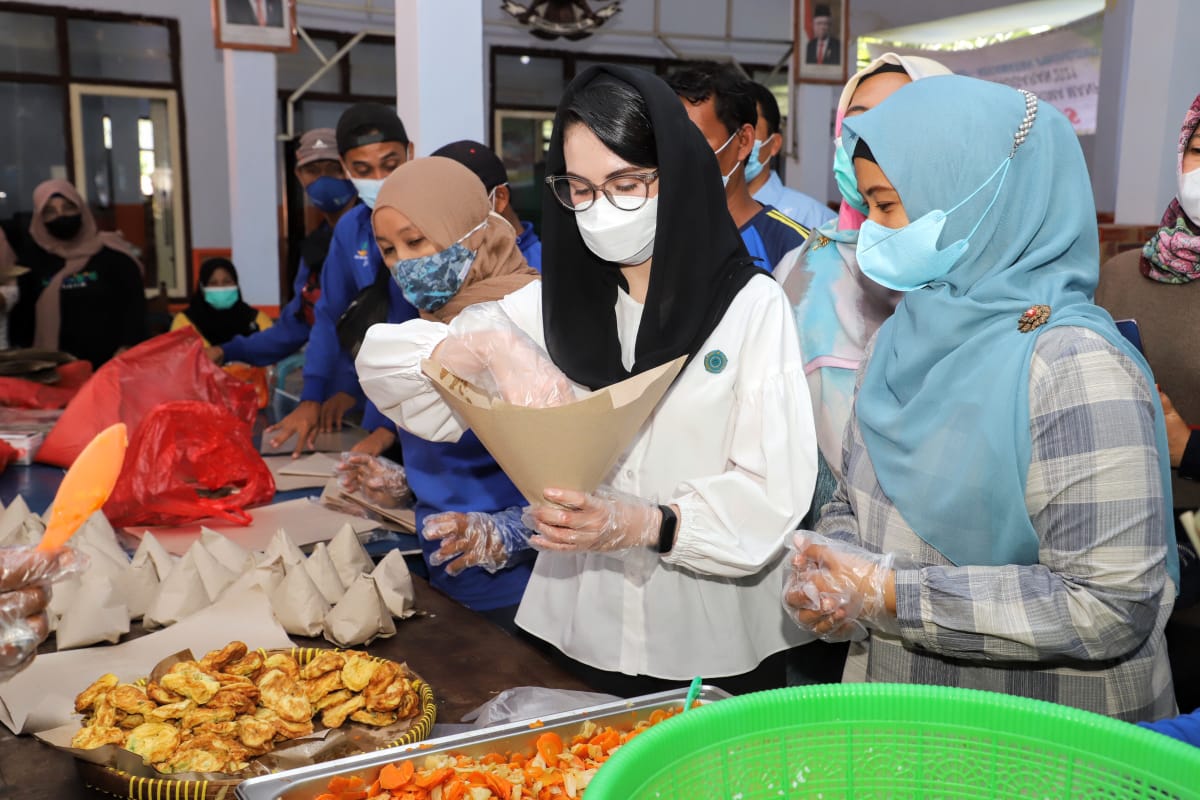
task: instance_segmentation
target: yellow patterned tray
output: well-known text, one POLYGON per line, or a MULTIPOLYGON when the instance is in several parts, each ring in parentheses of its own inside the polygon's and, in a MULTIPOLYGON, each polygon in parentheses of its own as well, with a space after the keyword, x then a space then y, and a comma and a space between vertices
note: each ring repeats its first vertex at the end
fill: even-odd
MULTIPOLYGON (((106 767, 88 762, 76 760, 78 771, 86 786, 116 797, 137 800, 234 800, 234 788, 240 783, 241 779, 214 781, 181 780, 168 777, 156 777, 152 778, 135 776, 114 767, 106 767)), ((384 749, 418 742, 430 737, 436 717, 436 704, 432 689, 425 680, 408 669, 420 698, 421 712, 412 725, 400 738, 387 744, 384 749)), ((321 648, 293 648, 289 651, 263 651, 268 652, 289 652, 302 667, 325 650, 321 648)), ((384 661, 389 660, 372 655, 375 660, 384 661)))

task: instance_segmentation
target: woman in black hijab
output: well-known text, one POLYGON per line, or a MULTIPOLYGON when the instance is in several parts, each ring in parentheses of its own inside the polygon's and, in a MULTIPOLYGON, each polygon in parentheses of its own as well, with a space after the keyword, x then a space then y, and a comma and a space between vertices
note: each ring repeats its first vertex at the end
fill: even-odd
MULTIPOLYGON (((515 621, 570 657, 569 664, 593 686, 624 695, 646 693, 700 673, 734 691, 784 685, 783 651, 808 639, 790 630, 778 599, 785 539, 808 509, 816 474, 815 431, 795 326, 786 297, 770 276, 753 266, 727 209, 717 158, 664 81, 640 70, 603 65, 587 70, 570 84, 559 107, 547 160, 542 280, 491 304, 474 305, 448 326, 422 320, 371 329, 356 364, 364 390, 385 414, 425 438, 454 438, 462 429, 420 371, 421 358, 433 357, 460 374, 487 372, 505 397, 560 397, 577 387, 598 389, 682 357, 688 362, 600 489, 591 495, 549 487, 526 516, 539 555, 515 621)), ((461 515, 458 526, 424 527, 423 536, 444 540, 438 555, 455 566, 497 567, 525 543, 485 515, 461 515)))
POLYGON ((192 325, 201 334, 206 347, 224 345, 236 336, 247 335, 269 328, 273 321, 263 312, 255 309, 243 301, 239 290, 237 270, 230 260, 223 258, 211 258, 202 263, 198 277, 198 285, 187 308, 175 316, 171 330, 192 325))

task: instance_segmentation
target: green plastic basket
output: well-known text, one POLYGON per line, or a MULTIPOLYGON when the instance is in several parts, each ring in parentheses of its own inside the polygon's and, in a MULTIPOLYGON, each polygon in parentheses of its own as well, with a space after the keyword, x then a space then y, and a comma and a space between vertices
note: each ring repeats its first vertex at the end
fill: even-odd
POLYGON ((848 684, 799 687, 741 696, 696 708, 653 727, 618 750, 587 787, 586 800, 716 800, 915 798, 993 799, 1026 798, 1155 798, 1200 799, 1200 750, 1156 733, 1095 714, 1045 702, 974 690, 890 684, 848 684))

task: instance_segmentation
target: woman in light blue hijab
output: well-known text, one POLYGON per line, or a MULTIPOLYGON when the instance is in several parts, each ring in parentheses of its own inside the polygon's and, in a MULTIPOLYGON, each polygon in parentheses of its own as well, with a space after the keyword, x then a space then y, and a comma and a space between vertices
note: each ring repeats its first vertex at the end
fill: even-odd
POLYGON ((1178 567, 1172 532, 1168 455, 1159 402, 1147 364, 1092 299, 1099 271, 1098 233, 1090 183, 1076 136, 1064 116, 1030 94, 971 78, 946 75, 910 84, 867 113, 844 121, 843 144, 853 155, 858 187, 870 206, 857 243, 858 266, 870 279, 906 294, 878 334, 860 375, 847 436, 844 478, 815 531, 798 533, 785 601, 798 623, 825 638, 859 640, 848 664, 846 679, 966 686, 1040 698, 1134 721, 1172 715, 1175 709, 1163 630, 1174 601, 1178 567))

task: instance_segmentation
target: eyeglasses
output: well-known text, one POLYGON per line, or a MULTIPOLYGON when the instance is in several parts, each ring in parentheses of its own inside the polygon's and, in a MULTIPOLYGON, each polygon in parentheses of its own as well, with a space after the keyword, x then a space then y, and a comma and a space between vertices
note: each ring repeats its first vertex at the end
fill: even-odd
POLYGON ((578 213, 587 210, 596 202, 598 192, 602 192, 612 205, 622 210, 635 211, 644 206, 649 196, 650 185, 659 178, 657 170, 644 173, 630 173, 618 175, 607 180, 598 186, 581 177, 571 175, 547 176, 544 180, 552 189, 557 200, 567 209, 578 213))

